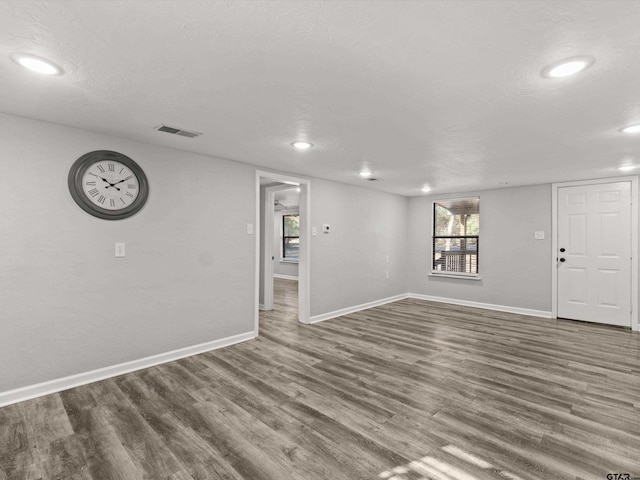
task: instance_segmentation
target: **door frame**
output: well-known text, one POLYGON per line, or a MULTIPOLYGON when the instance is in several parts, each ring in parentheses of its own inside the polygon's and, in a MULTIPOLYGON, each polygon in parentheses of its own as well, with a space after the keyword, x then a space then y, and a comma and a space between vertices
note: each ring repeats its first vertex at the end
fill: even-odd
POLYGON ((638 176, 624 176, 599 179, 553 183, 552 188, 552 251, 551 259, 552 281, 552 318, 557 318, 558 308, 558 275, 557 262, 558 240, 558 188, 584 186, 629 181, 631 185, 631 196, 632 200, 631 211, 631 300, 631 330, 640 332, 638 309, 638 267, 639 263, 638 254, 639 225, 638 218, 638 176))
MULTIPOLYGON (((259 297, 261 246, 261 228, 260 207, 262 199, 260 193, 260 178, 268 178, 274 182, 287 183, 294 185, 299 185, 300 244, 298 270, 298 319, 300 323, 310 324, 310 251, 311 223, 310 214, 311 210, 310 193, 311 180, 270 171, 256 170, 255 179, 256 184, 255 243, 255 293, 254 306, 255 316, 254 320, 256 333, 259 333, 259 297)), ((265 277, 268 271, 273 272, 273 262, 265 262, 265 277), (267 264, 272 265, 267 269, 267 264)), ((265 246, 273 245, 273 239, 265 237, 265 246)), ((267 191, 267 197, 271 198, 275 191, 267 191)), ((265 281, 265 303, 267 292, 267 286, 265 281)), ((274 293, 271 288, 270 295, 274 293)), ((274 219, 271 217, 271 225, 274 219)), ((265 212, 267 207, 265 203, 265 212)))

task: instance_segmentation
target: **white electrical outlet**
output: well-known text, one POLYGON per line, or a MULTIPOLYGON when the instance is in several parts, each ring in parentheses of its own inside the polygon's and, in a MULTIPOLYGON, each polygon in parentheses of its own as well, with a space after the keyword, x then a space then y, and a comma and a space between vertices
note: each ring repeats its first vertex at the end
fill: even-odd
POLYGON ((330 231, 330 225, 328 224, 323 224, 322 226, 322 230, 324 234, 328 234, 330 231))
POLYGON ((119 258, 124 257, 125 257, 125 243, 115 243, 115 257, 119 258))
POLYGON ((543 240, 545 237, 545 232, 543 231, 535 231, 534 234, 534 239, 539 240, 543 240))

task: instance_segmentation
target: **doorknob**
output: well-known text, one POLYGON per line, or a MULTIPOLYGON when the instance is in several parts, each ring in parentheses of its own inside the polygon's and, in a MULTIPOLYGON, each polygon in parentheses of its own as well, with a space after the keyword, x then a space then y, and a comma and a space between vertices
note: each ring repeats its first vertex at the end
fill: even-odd
POLYGON ((560 260, 559 258, 560 262, 564 262, 567 260, 564 258, 560 258, 560 260))
POLYGON ((560 252, 563 252, 561 253, 565 252, 565 248, 560 248, 560 252))

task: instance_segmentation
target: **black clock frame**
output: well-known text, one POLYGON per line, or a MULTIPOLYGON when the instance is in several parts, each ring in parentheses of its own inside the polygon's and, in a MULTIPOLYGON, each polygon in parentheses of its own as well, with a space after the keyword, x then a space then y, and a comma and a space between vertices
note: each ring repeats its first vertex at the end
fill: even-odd
POLYGON ((68 185, 71 196, 81 209, 94 216, 102 219, 111 220, 117 220, 127 218, 135 214, 141 210, 147 201, 149 190, 148 180, 144 172, 135 161, 123 154, 114 151, 102 150, 98 150, 83 155, 74 162, 69 172, 68 181, 68 185), (139 193, 135 200, 129 205, 120 210, 110 210, 97 206, 89 200, 83 190, 82 181, 84 174, 95 162, 110 160, 116 161, 128 167, 136 175, 139 185, 139 193))

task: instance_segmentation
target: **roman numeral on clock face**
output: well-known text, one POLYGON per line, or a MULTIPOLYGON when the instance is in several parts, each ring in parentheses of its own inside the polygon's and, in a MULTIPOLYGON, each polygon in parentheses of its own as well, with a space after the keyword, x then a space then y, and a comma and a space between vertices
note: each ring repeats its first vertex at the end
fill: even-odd
POLYGON ((98 202, 101 204, 105 204, 104 203, 106 199, 107 198, 103 195, 99 195, 101 196, 98 198, 98 202))
POLYGON ((108 169, 110 172, 114 172, 115 170, 115 165, 111 163, 108 164, 108 169))
POLYGON ((111 207, 115 207, 115 200, 113 199, 111 199, 109 200, 110 204, 111 207))
POLYGON ((104 167, 101 165, 97 165, 97 167, 100 171, 100 172, 104 173, 105 171, 104 167))
POLYGON ((96 184, 96 182, 94 181, 88 181, 84 183, 88 186, 95 186, 96 184))
POLYGON ((90 197, 94 197, 98 195, 99 193, 99 191, 95 188, 92 189, 87 192, 92 196, 90 197))

